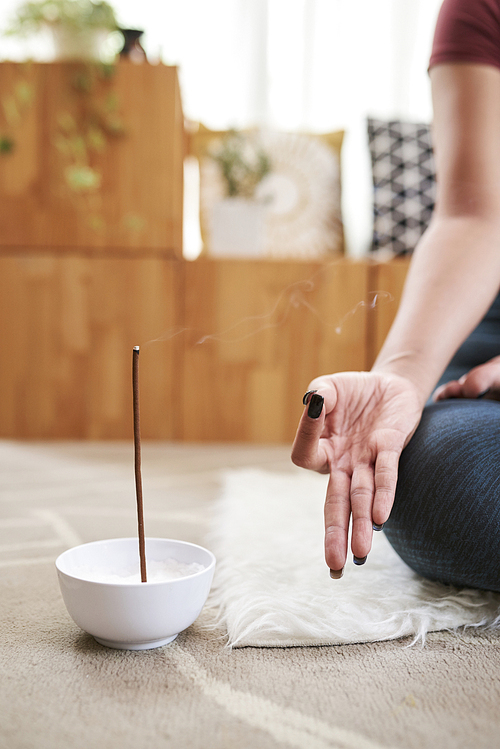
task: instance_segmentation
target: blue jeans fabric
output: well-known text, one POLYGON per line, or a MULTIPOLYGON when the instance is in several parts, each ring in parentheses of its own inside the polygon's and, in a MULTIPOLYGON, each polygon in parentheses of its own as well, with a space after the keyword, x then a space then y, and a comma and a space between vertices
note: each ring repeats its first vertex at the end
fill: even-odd
MULTIPOLYGON (((500 591, 500 401, 453 399, 425 406, 420 425, 401 456, 395 502, 384 531, 391 544, 403 560, 418 573, 427 578, 462 587, 471 587, 500 591)), ((458 351, 439 382, 457 378, 474 367, 500 354, 500 294, 484 319, 458 351)))

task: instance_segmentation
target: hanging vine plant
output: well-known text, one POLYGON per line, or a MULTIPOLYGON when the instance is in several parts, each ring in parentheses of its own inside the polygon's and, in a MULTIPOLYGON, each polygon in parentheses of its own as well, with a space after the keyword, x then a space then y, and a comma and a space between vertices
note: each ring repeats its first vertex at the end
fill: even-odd
POLYGON ((13 153, 17 144, 17 132, 33 102, 34 96, 34 89, 25 73, 26 69, 30 64, 20 66, 20 75, 8 93, 1 99, 0 128, 0 154, 4 156, 13 153))
POLYGON ((54 137, 54 144, 60 156, 64 183, 72 198, 86 209, 90 226, 96 230, 104 227, 104 221, 97 215, 100 207, 99 193, 102 183, 102 173, 96 161, 98 156, 103 154, 111 141, 125 134, 126 129, 119 111, 119 102, 116 93, 109 88, 114 72, 114 67, 88 63, 79 66, 76 72, 72 71, 70 85, 77 101, 76 109, 78 114, 68 110, 61 110, 57 120, 57 131, 54 137))
POLYGON ((77 33, 95 30, 115 31, 119 28, 115 12, 111 5, 104 0, 96 2, 92 0, 28 0, 18 7, 5 33, 9 35, 27 36, 38 32, 45 27, 51 27, 60 26, 77 33))
MULTIPOLYGON (((107 224, 101 214, 103 177, 102 158, 111 142, 125 135, 126 129, 120 110, 120 103, 112 84, 116 68, 113 63, 104 63, 92 52, 87 56, 84 47, 78 43, 87 33, 104 32, 109 37, 110 32, 116 32, 123 43, 114 8, 104 0, 29 0, 19 6, 6 34, 24 36, 38 32, 43 28, 62 29, 71 33, 77 60, 67 67, 67 102, 57 116, 52 142, 59 156, 62 191, 85 216, 88 224, 95 232, 104 229, 107 224)), ((35 91, 27 78, 20 77, 9 94, 1 100, 0 125, 0 158, 8 157, 19 145, 19 127, 34 99, 35 91)), ((128 216, 121 219, 122 228, 136 232, 141 231, 145 223, 139 216, 128 216)))

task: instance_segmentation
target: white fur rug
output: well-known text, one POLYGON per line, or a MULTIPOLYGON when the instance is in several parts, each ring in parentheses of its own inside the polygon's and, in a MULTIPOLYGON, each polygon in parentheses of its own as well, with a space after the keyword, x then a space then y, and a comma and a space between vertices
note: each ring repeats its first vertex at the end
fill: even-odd
POLYGON ((277 474, 255 469, 245 469, 226 473, 224 489, 216 509, 214 528, 209 543, 218 560, 211 603, 219 608, 220 620, 227 628, 229 645, 234 647, 327 645, 378 641, 413 635, 415 641, 424 640, 427 632, 469 626, 500 626, 500 594, 468 590, 460 590, 427 581, 413 573, 393 550, 382 533, 375 533, 373 547, 365 566, 357 567, 349 559, 342 580, 332 580, 323 558, 323 506, 327 477, 299 470, 292 474, 277 474))

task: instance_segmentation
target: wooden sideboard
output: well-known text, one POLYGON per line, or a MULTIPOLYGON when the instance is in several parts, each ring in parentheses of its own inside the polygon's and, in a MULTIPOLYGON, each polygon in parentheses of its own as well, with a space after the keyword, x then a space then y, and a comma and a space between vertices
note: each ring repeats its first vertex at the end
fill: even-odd
POLYGON ((0 63, 0 136, 3 145, 0 151, 0 248, 84 249, 156 251, 180 258, 182 254, 182 232, 184 125, 176 67, 120 62, 112 70, 95 64, 75 63, 0 63))
POLYGON ((144 439, 291 442, 302 410, 301 398, 311 378, 325 372, 368 369, 395 313, 407 264, 337 259, 318 261, 182 260, 182 205, 185 134, 176 68, 120 62, 112 73, 98 66, 73 63, 0 63, 0 341, 0 437, 42 439, 132 439, 131 357, 133 345, 141 346, 141 419, 144 439), (384 296, 373 306, 374 293, 386 290, 395 298, 384 296))
POLYGON ((301 398, 311 378, 327 372, 368 369, 396 310, 407 266, 404 260, 383 264, 343 259, 324 263, 200 259, 192 263, 156 253, 107 254, 69 249, 65 251, 4 251, 0 253, 0 437, 42 439, 132 439, 131 359, 133 345, 140 345, 141 417, 143 438, 200 441, 291 442, 302 410, 301 398), (374 292, 389 292, 373 307, 374 292))

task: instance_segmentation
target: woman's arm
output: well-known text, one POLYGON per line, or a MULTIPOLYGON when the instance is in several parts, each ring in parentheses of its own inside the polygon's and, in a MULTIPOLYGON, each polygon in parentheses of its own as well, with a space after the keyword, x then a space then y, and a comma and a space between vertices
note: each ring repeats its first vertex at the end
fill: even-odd
POLYGON ((397 374, 410 379, 417 389, 423 406, 453 354, 487 311, 500 286, 500 70, 490 66, 458 63, 435 66, 431 72, 434 112, 433 134, 438 180, 438 197, 433 221, 414 252, 398 314, 372 370, 397 374))
POLYGON ((414 253, 399 311, 371 373, 341 373, 319 378, 308 387, 318 391, 303 413, 292 451, 292 459, 297 465, 329 474, 325 511, 325 557, 334 577, 339 577, 346 558, 348 530, 351 517, 353 521, 351 547, 356 563, 362 564, 371 547, 372 521, 379 528, 388 517, 394 500, 399 457, 418 424, 424 404, 453 354, 486 312, 500 286, 500 69, 474 64, 442 64, 431 71, 434 105, 434 138, 438 179, 438 200, 433 220, 414 253))

